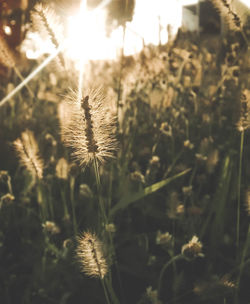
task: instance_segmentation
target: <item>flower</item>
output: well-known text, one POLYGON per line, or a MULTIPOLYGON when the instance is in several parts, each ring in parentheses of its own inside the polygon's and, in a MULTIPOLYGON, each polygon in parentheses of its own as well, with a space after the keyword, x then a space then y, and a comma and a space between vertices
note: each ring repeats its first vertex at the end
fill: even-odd
POLYGON ((161 245, 172 246, 173 242, 173 236, 168 232, 162 233, 161 231, 157 231, 156 240, 156 244, 161 245))
POLYGON ((181 251, 182 255, 183 255, 187 258, 191 259, 192 258, 200 257, 204 257, 204 255, 202 252, 202 244, 198 239, 198 237, 194 235, 190 241, 188 243, 183 245, 181 251))
POLYGON ((60 233, 60 229, 54 222, 50 221, 46 221, 46 222, 42 224, 42 226, 46 232, 47 232, 53 235, 56 234, 60 233))

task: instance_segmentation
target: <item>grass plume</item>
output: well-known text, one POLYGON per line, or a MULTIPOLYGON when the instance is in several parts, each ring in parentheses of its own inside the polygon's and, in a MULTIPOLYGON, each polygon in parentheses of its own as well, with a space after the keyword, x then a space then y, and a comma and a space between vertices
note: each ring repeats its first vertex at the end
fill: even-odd
MULTIPOLYGON (((63 27, 58 16, 57 15, 51 7, 38 3, 34 8, 33 12, 31 16, 34 29, 40 33, 45 39, 50 40, 56 50, 60 47, 63 41, 63 27)), ((60 54, 59 52, 58 57, 60 65, 61 66, 65 68, 65 61, 63 56, 61 52, 60 54)))
POLYGON ((107 158, 113 157, 117 146, 114 134, 115 119, 108 114, 108 110, 105 104, 105 99, 99 90, 92 90, 82 98, 80 104, 77 101, 77 93, 71 93, 67 98, 71 105, 70 112, 71 110, 70 123, 67 122, 66 126, 62 125, 62 133, 66 146, 73 148, 73 156, 79 163, 82 166, 86 165, 92 162, 96 159, 98 162, 102 162, 107 158))
POLYGON ((242 132, 250 127, 250 122, 248 118, 250 110, 250 91, 246 89, 242 92, 240 100, 240 116, 239 120, 237 124, 237 129, 241 132, 242 132))
POLYGON ((242 24, 241 20, 239 16, 233 9, 231 5, 230 1, 226 0, 211 0, 215 7, 219 12, 225 19, 228 25, 231 30, 240 30, 242 25, 242 24))
POLYGON ((8 46, 8 45, 3 37, 0 34, 0 63, 9 68, 13 68, 15 65, 15 61, 14 56, 12 52, 8 46))
POLYGON ((78 239, 78 244, 76 252, 77 253, 77 257, 80 263, 82 271, 87 275, 91 277, 97 277, 101 279, 107 274, 108 270, 108 265, 104 255, 102 242, 100 241, 94 233, 84 232, 78 239))
POLYGON ((14 145, 16 149, 20 159, 21 163, 31 174, 33 178, 35 178, 42 179, 43 173, 43 162, 39 156, 39 149, 36 140, 35 140, 33 132, 29 130, 27 130, 23 132, 22 131, 21 138, 19 138, 14 141, 14 145))

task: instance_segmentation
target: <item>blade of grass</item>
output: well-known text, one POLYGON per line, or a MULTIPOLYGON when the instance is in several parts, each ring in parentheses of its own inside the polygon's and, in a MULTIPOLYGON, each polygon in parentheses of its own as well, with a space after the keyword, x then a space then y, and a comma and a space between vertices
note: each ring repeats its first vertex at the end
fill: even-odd
POLYGON ((208 227, 211 232, 211 236, 214 242, 218 241, 219 234, 222 233, 224 222, 223 214, 225 210, 229 192, 230 190, 230 185, 232 173, 233 165, 232 157, 228 154, 224 159, 221 171, 220 177, 219 177, 217 190, 214 196, 213 200, 212 209, 210 206, 210 211, 201 230, 200 237, 202 238, 207 231, 208 227), (213 218, 213 222, 211 222, 212 220, 213 218))
POLYGON ((142 190, 135 193, 131 193, 121 199, 111 210, 109 215, 111 216, 115 214, 118 210, 123 209, 127 207, 131 204, 140 199, 146 197, 146 196, 155 192, 167 185, 174 180, 188 173, 191 169, 189 168, 169 178, 163 180, 145 188, 142 190))

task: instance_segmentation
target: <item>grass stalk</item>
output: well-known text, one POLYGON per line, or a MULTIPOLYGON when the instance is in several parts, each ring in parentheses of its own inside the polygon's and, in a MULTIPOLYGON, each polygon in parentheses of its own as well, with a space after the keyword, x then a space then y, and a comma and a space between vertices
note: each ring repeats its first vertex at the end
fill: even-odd
POLYGON ((246 239, 242 254, 241 258, 240 267, 239 275, 237 284, 239 287, 240 281, 240 280, 242 273, 245 259, 247 255, 247 252, 250 246, 250 224, 248 227, 248 230, 246 239))
POLYGON ((238 262, 239 258, 239 254, 240 256, 239 249, 239 245, 240 239, 239 241, 240 235, 240 208, 241 190, 241 184, 242 166, 242 157, 243 153, 244 137, 244 129, 241 133, 240 147, 239 166, 238 182, 237 197, 237 214, 236 233, 236 245, 237 253, 236 252, 237 260, 238 262))
POLYGON ((111 303, 109 299, 107 289, 105 285, 104 279, 101 279, 101 283, 103 288, 106 301, 108 304, 112 304, 111 303))
POLYGON ((41 221, 44 222, 48 219, 48 212, 46 202, 44 199, 44 194, 41 182, 38 181, 37 186, 37 201, 40 208, 41 221))
POLYGON ((107 216, 105 211, 104 202, 101 193, 101 185, 99 169, 96 157, 95 156, 93 164, 94 168, 96 181, 97 185, 98 198, 101 215, 101 218, 103 222, 102 223, 104 227, 106 226, 104 225, 108 224, 108 221, 107 216))
POLYGON ((76 216, 75 209, 75 205, 74 192, 75 182, 75 178, 71 176, 70 179, 70 197, 72 213, 73 227, 74 234, 76 237, 78 229, 77 228, 76 216))
MULTIPOLYGON (((103 199, 101 193, 101 184, 99 168, 98 163, 96 158, 94 158, 93 166, 94 166, 95 175, 97 186, 98 198, 101 215, 102 226, 105 227, 108 223, 108 219, 106 213, 103 199)), ((105 281, 106 284, 111 298, 113 303, 118 304, 119 304, 119 301, 116 296, 112 286, 112 280, 111 271, 110 274, 108 278, 105 281)), ((110 232, 107 232, 110 245, 112 251, 114 256, 115 256, 115 251, 111 234, 110 232)), ((118 267, 117 267, 118 277, 119 277, 118 267)), ((117 265, 117 263, 116 262, 116 267, 117 265)))
POLYGON ((107 288, 109 292, 110 296, 112 300, 112 303, 117 304, 119 304, 120 303, 114 291, 111 283, 110 280, 105 280, 105 282, 107 286, 107 288))
POLYGON ((178 260, 183 258, 183 256, 184 255, 180 254, 175 256, 167 262, 162 268, 159 276, 158 283, 158 287, 157 292, 158 290, 158 295, 160 295, 161 289, 162 281, 164 274, 167 269, 171 264, 176 262, 178 260))

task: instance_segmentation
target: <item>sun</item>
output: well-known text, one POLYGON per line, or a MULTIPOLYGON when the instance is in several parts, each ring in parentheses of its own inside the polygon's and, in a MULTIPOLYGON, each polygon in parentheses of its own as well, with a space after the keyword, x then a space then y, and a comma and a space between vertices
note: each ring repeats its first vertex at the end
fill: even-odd
POLYGON ((77 15, 68 17, 67 26, 67 53, 70 57, 80 61, 85 62, 89 60, 93 60, 109 58, 116 58, 116 46, 111 39, 107 38, 105 30, 106 16, 106 12, 103 7, 105 3, 107 4, 110 1, 103 1, 101 5, 93 10, 89 10, 87 6, 86 0, 83 0, 81 4, 79 12, 77 15))

